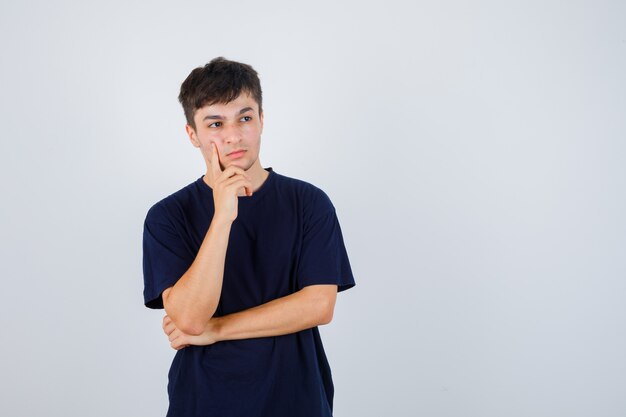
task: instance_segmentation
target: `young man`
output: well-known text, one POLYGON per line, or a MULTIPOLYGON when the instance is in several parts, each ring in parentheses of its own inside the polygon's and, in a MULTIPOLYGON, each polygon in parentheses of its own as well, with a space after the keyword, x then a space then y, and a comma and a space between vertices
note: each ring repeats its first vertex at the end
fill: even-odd
POLYGON ((193 145, 201 150, 207 169, 206 173, 195 181, 153 205, 146 215, 143 234, 144 302, 148 308, 165 308, 163 328, 176 352, 168 375, 169 417, 213 416, 324 417, 332 416, 334 390, 331 372, 317 326, 331 322, 337 293, 355 285, 334 206, 323 191, 307 182, 281 175, 270 167, 263 168, 259 159, 260 139, 263 127, 262 93, 257 73, 251 66, 218 57, 203 67, 195 68, 182 84, 179 98, 187 120, 186 130, 193 145))

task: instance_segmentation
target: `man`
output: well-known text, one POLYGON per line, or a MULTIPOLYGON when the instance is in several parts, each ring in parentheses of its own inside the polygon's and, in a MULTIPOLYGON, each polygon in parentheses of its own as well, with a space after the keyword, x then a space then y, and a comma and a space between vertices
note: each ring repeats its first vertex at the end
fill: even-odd
POLYGON ((270 167, 263 168, 259 159, 260 139, 263 128, 262 93, 257 73, 251 66, 218 57, 203 67, 195 68, 182 84, 179 98, 187 119, 186 130, 192 144, 201 150, 207 169, 203 176, 153 205, 148 211, 144 225, 144 304, 150 308, 165 308, 163 328, 176 352, 168 375, 169 417, 211 416, 332 417, 334 388, 331 373, 317 326, 331 322, 337 293, 355 285, 334 206, 323 191, 309 183, 280 174, 270 167))

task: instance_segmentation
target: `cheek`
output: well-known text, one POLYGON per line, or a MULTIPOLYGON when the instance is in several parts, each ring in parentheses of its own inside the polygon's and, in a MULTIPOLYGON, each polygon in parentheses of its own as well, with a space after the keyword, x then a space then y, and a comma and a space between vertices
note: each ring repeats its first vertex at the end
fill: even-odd
POLYGON ((260 140, 260 133, 261 133, 260 129, 255 128, 253 129, 249 129, 246 133, 246 137, 249 143, 251 144, 255 144, 259 142, 260 140))
POLYGON ((208 135, 207 135, 205 136, 204 136, 201 142, 204 149, 208 150, 206 151, 211 151, 212 144, 215 143, 219 151, 220 149, 221 151, 221 143, 219 139, 208 135))
POLYGON ((252 135, 258 135, 261 131, 261 126, 257 124, 253 125, 246 125, 244 128, 244 130, 247 134, 252 135))

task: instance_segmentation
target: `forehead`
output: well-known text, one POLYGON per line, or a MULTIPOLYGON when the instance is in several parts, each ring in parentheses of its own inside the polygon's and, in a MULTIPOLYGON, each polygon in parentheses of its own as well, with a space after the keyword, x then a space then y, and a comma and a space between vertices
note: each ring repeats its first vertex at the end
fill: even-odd
POLYGON ((258 105, 252 96, 247 93, 242 93, 233 101, 226 103, 215 103, 210 105, 206 105, 196 110, 194 117, 195 121, 201 121, 205 118, 218 119, 227 119, 234 118, 240 115, 244 109, 251 108, 253 112, 258 113, 258 105))

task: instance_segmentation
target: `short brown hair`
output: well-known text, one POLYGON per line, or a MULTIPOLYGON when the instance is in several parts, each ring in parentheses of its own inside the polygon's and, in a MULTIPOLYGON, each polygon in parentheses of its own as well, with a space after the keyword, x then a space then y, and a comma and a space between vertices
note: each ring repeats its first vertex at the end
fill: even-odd
POLYGON ((250 65, 228 60, 220 56, 212 60, 202 67, 194 68, 182 84, 178 98, 183 108, 187 122, 195 130, 194 114, 197 110, 207 105, 218 103, 224 104, 233 101, 243 92, 251 95, 258 105, 260 115, 262 111, 262 92, 259 78, 257 73, 250 65))

